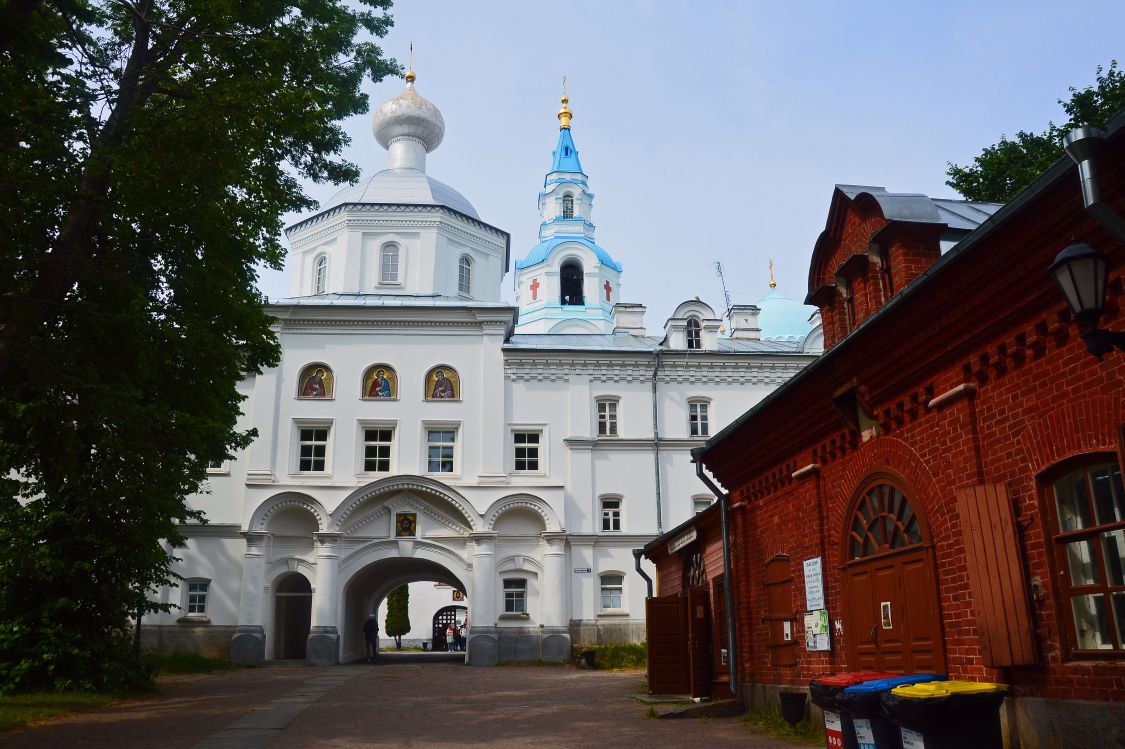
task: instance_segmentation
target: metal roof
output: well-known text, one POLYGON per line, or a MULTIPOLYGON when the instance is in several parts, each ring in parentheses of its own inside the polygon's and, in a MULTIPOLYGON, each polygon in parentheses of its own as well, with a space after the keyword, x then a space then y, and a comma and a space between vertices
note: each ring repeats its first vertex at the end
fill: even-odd
POLYGON ((847 185, 837 183, 836 188, 853 200, 861 194, 868 194, 878 203, 885 218, 889 221, 900 221, 920 223, 942 223, 956 229, 973 230, 999 209, 1003 204, 984 202, 933 198, 919 193, 891 193, 881 186, 847 185))
POLYGON ((472 204, 458 191, 416 169, 400 168, 382 170, 368 178, 341 190, 321 206, 320 213, 338 206, 350 203, 424 205, 443 205, 476 219, 481 220, 472 204))
POLYGON ((511 336, 505 345, 506 349, 540 350, 592 350, 653 352, 659 349, 666 352, 692 356, 722 354, 802 354, 801 342, 751 340, 719 338, 717 350, 668 349, 660 344, 663 339, 649 336, 636 336, 629 334, 580 334, 519 334, 511 336))
POLYGON ((458 296, 445 296, 434 294, 380 294, 358 293, 353 294, 331 293, 306 296, 285 298, 269 300, 268 304, 280 306, 353 306, 376 307, 466 307, 507 308, 511 307, 510 303, 499 301, 477 301, 458 296))
POLYGON ((548 239, 542 241, 533 248, 525 258, 516 262, 516 270, 523 269, 547 261, 552 251, 561 244, 568 243, 578 243, 592 250, 602 264, 621 273, 623 267, 610 256, 607 251, 583 235, 556 235, 548 239))

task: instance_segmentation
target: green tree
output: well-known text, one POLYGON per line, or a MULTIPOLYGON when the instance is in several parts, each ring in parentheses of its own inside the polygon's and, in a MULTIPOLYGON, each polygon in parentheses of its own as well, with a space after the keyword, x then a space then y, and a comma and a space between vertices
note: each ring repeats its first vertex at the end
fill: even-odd
POLYGON ((390 29, 389 0, 364 0, 368 8, 356 11, 339 0, 57 0, 53 3, 27 0, 0 6, 0 196, 5 239, 0 247, 0 491, 0 690, 124 687, 144 678, 128 634, 136 614, 161 609, 150 594, 171 579, 174 548, 183 542, 178 523, 205 520, 185 499, 203 488, 208 461, 227 458, 256 435, 238 428, 240 380, 278 362, 278 349, 256 285, 256 265, 282 266, 281 214, 314 206, 297 179, 338 182, 357 179, 358 167, 337 158, 347 139, 337 121, 369 106, 360 84, 399 70, 372 41, 390 29))
POLYGON ((968 167, 949 163, 947 173, 950 179, 946 183, 967 199, 994 202, 1007 202, 1042 174, 1064 154, 1062 140, 1066 133, 1075 128, 1092 125, 1103 127, 1110 117, 1125 107, 1125 71, 1119 70, 1117 60, 1112 60, 1108 69, 1097 68, 1096 85, 1080 90, 1070 87, 1070 100, 1058 100, 1069 119, 1061 126, 1049 122, 1046 130, 1039 134, 1020 130, 1012 139, 1002 136, 999 142, 984 149, 968 167))
POLYGON ((402 649, 402 636, 408 633, 411 628, 409 620, 409 590, 407 585, 403 585, 392 591, 387 597, 387 613, 385 621, 385 631, 395 639, 396 649, 402 649))

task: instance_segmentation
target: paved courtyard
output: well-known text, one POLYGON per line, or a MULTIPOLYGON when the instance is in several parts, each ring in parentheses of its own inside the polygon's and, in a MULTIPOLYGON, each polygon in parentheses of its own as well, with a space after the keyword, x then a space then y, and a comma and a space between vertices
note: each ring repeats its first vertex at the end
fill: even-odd
POLYGON ((649 708, 628 698, 643 689, 643 674, 577 670, 569 667, 518 667, 474 668, 436 661, 431 663, 405 662, 330 667, 272 666, 214 675, 176 678, 165 682, 160 695, 122 703, 94 712, 60 719, 46 725, 0 736, 4 749, 44 749, 48 747, 88 747, 186 749, 270 749, 376 747, 540 747, 681 747, 694 746, 778 749, 800 745, 756 735, 739 719, 655 720, 645 717, 649 708))

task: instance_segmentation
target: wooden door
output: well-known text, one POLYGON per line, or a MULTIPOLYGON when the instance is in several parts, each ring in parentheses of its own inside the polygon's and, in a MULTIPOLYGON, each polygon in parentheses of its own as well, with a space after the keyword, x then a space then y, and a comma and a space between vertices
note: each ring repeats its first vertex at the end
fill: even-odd
POLYGON ((849 668, 853 670, 874 670, 904 673, 930 672, 941 673, 945 671, 943 636, 932 546, 927 543, 922 525, 904 494, 891 483, 872 483, 858 498, 845 538, 846 561, 843 569, 845 585, 844 612, 849 668))
POLYGON ((646 599, 646 614, 648 645, 647 665, 648 669, 648 686, 650 694, 684 694, 690 691, 689 665, 688 609, 686 596, 672 595, 646 599))
POLYGON ((691 685, 690 693, 693 698, 709 697, 711 689, 711 624, 709 591, 706 586, 689 589, 687 600, 689 613, 689 640, 691 685))

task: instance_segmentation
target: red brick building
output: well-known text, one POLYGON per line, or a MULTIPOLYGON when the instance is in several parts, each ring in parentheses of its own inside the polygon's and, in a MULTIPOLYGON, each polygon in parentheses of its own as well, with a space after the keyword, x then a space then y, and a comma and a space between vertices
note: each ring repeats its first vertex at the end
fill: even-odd
MULTIPOLYGON (((1107 259, 1110 273, 1101 327, 1125 332, 1125 221, 1125 115, 1116 116, 1095 154, 1101 201, 1085 206, 1076 163, 1066 157, 1009 203, 1000 208, 886 193, 881 189, 838 185, 811 261, 808 301, 821 309, 827 349, 823 356, 694 453, 728 491, 737 682, 755 696, 829 672, 866 669, 947 672, 951 678, 1009 683, 1013 687, 1004 720, 1010 746, 1114 746, 1125 740, 1125 502, 1120 467, 1125 459, 1125 351, 1111 349, 1101 360, 1091 353, 1049 268, 1059 251, 1076 242, 1091 245, 1107 259), (826 611, 827 634, 805 640, 809 611, 826 611)), ((682 586, 682 562, 665 547, 673 532, 647 547, 658 568, 658 596, 682 586)), ((710 581, 723 571, 712 552, 703 577, 710 581)), ((808 619, 823 634, 824 613, 808 619)))

